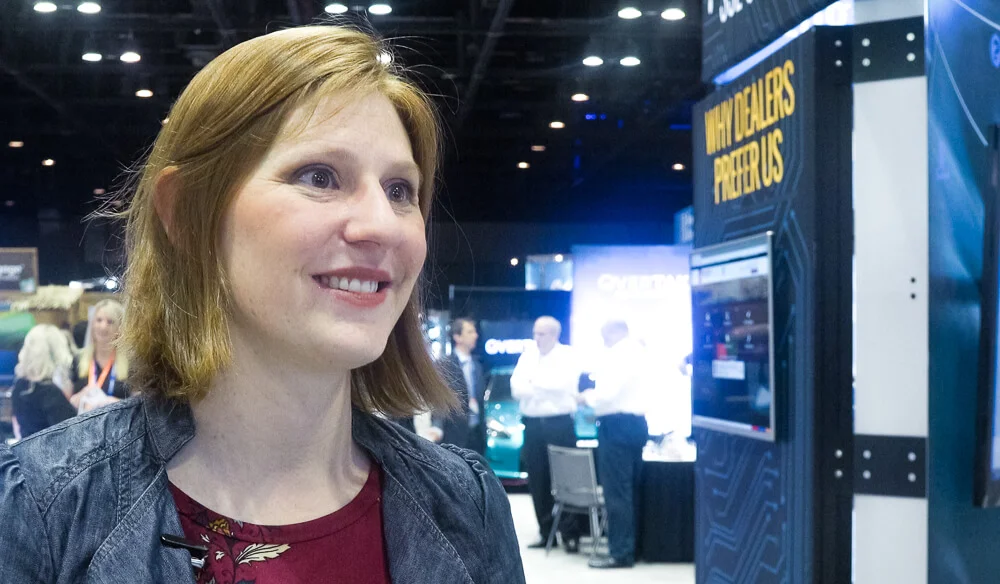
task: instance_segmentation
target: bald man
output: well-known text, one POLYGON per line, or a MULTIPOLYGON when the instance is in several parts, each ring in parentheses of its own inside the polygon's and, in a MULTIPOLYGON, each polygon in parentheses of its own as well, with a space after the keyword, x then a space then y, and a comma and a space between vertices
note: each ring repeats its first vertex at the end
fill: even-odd
MULTIPOLYGON (((577 397, 581 367, 572 349, 559 343, 562 327, 558 320, 550 316, 544 316, 535 321, 533 333, 535 343, 521 355, 511 379, 512 396, 519 400, 524 428, 524 442, 522 451, 528 476, 528 483, 540 532, 540 541, 530 544, 528 548, 544 548, 553 523, 552 510, 554 503, 552 495, 547 445, 575 447, 576 439, 574 416, 577 408, 577 397)), ((559 528, 564 547, 569 554, 578 552, 578 540, 583 527, 580 516, 572 515, 562 517, 559 528)))

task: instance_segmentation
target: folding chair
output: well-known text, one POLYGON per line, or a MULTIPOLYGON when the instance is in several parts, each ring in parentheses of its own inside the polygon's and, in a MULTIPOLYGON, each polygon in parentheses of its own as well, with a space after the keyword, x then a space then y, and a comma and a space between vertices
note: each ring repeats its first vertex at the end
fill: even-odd
POLYGON ((593 543, 591 557, 595 557, 607 517, 602 488, 598 485, 592 449, 559 447, 548 445, 552 491, 554 502, 553 510, 554 520, 546 544, 546 554, 550 551, 563 513, 583 514, 589 516, 593 543))

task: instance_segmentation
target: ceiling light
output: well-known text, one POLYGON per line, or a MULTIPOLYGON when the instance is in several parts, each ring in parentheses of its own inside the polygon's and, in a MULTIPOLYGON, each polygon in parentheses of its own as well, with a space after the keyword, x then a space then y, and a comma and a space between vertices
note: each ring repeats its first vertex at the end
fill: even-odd
POLYGON ((21 148, 25 145, 23 141, 10 141, 7 145, 11 148, 21 148))
POLYGON ((102 188, 97 188, 93 190, 93 194, 97 196, 101 196, 106 194, 106 190, 102 188))
POLYGON ((5 206, 9 208, 14 207, 15 205, 15 201, 11 200, 7 200, 5 203, 5 206))
POLYGON ((325 8, 325 12, 332 14, 342 14, 348 12, 348 7, 341 3, 330 3, 325 8))
POLYGON ((517 164, 518 168, 523 170, 526 169, 530 168, 530 164, 527 162, 522 161, 517 164))
POLYGON ((686 168, 685 167, 682 163, 677 163, 673 164, 672 169, 676 171, 682 171, 686 168))
POLYGON ((119 57, 122 62, 129 63, 135 63, 141 61, 141 55, 134 51, 127 51, 119 57))
POLYGON ((101 10, 101 5, 96 2, 81 2, 77 7, 78 11, 84 14, 98 14, 101 10))
POLYGON ((87 52, 82 55, 82 60, 89 62, 100 62, 103 57, 100 53, 94 52, 87 52))
POLYGON ((52 159, 45 159, 42 161, 42 165, 46 167, 50 167, 55 165, 55 161, 52 159))
POLYGON ((598 56, 593 55, 587 57, 583 59, 583 65, 590 67, 597 67, 603 65, 604 62, 602 58, 598 56))
POLYGON ((378 62, 386 66, 391 64, 393 60, 391 53, 382 51, 377 58, 378 62))
POLYGON ((575 102, 585 102, 590 100, 589 95, 582 93, 577 93, 571 96, 571 100, 575 102))
POLYGON ((108 278, 105 282, 105 288, 111 291, 116 290, 119 286, 118 281, 114 278, 108 278))
POLYGON ((661 18, 665 20, 672 21, 678 21, 683 19, 687 16, 683 9, 677 8, 668 8, 661 13, 661 18))
POLYGON ((560 263, 564 261, 564 256, 561 254, 556 254, 554 257, 554 261, 558 263, 560 263))
POLYGON ((149 98, 153 96, 153 92, 149 89, 140 89, 135 92, 136 97, 143 98, 149 98))
POLYGON ((642 16, 642 12, 636 8, 631 6, 620 9, 617 14, 620 18, 629 20, 638 18, 642 16))
POLYGON ((552 129, 561 129, 565 128, 565 123, 560 121, 553 121, 548 125, 552 129))
POLYGON ((546 146, 542 145, 532 145, 531 147, 531 151, 534 152, 542 152, 546 151, 546 146))
POLYGON ((169 121, 170 118, 169 117, 165 117, 161 122, 162 125, 166 125, 169 121))
POLYGON ((34 5, 34 11, 42 13, 49 13, 57 11, 57 5, 51 2, 36 2, 34 5))
POLYGON ((519 262, 518 258, 515 257, 510 259, 510 264, 512 267, 516 267, 519 263, 519 262))
POLYGON ((634 56, 626 56, 620 60, 620 65, 627 67, 632 67, 637 66, 641 63, 640 59, 634 56))
POLYGON ((390 14, 392 11, 391 5, 380 3, 370 5, 368 10, 370 14, 377 15, 385 15, 390 14))

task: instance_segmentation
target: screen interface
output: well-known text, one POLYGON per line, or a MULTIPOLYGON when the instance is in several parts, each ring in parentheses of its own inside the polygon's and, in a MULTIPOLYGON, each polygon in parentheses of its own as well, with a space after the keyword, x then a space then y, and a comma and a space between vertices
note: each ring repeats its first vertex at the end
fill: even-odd
POLYGON ((737 257, 729 261, 719 257, 716 263, 693 268, 691 276, 693 307, 694 343, 692 387, 693 413, 695 425, 712 426, 710 420, 743 427, 750 431, 766 433, 771 432, 772 393, 770 347, 770 262, 765 247, 758 255, 737 257))

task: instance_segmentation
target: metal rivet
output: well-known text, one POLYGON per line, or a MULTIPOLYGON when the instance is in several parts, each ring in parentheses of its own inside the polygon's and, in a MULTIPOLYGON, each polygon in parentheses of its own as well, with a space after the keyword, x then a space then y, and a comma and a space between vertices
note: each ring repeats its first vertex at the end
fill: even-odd
POLYGON ((910 483, 916 482, 916 475, 913 473, 909 473, 908 475, 908 479, 910 483))
POLYGON ((869 58, 865 58, 862 60, 862 64, 865 68, 866 67, 870 66, 871 62, 869 58))
POLYGON ((907 60, 910 62, 911 62, 915 61, 916 57, 917 56, 913 53, 909 53, 907 56, 907 60))
POLYGON ((915 453, 911 452, 908 455, 908 460, 912 462, 915 462, 917 458, 915 453))
POLYGON ((841 47, 843 43, 842 42, 842 41, 838 39, 839 40, 835 40, 835 44, 834 42, 835 47, 841 47))
POLYGON ((910 32, 911 33, 907 33, 906 37, 907 41, 911 41, 910 42, 914 41, 916 37, 914 33, 910 32))
POLYGON ((866 38, 864 38, 861 43, 863 47, 867 47, 870 46, 870 39, 866 38))
POLYGON ((843 471, 839 469, 837 469, 834 474, 835 474, 835 478, 840 479, 843 477, 843 471))
POLYGON ((867 480, 871 478, 871 472, 867 470, 863 472, 863 477, 866 481, 867 480))
POLYGON ((838 67, 840 67, 843 65, 842 61, 838 59, 838 60, 835 61, 835 65, 838 67))
POLYGON ((842 450, 839 449, 835 451, 835 457, 839 459, 843 457, 843 453, 842 450))
POLYGON ((870 459, 871 457, 871 451, 869 450, 864 450, 863 453, 863 457, 866 459, 870 459))

